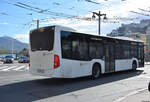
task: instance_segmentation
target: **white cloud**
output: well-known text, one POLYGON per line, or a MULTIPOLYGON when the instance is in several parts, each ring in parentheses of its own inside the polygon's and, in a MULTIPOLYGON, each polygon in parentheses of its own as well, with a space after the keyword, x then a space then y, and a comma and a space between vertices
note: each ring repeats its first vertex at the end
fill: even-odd
POLYGON ((114 4, 109 7, 102 9, 102 11, 106 13, 110 16, 116 16, 123 17, 127 17, 131 16, 131 12, 129 11, 135 11, 140 10, 137 8, 141 8, 145 9, 149 7, 149 2, 148 4, 149 0, 127 0, 122 2, 118 5, 116 5, 114 4))
MULTIPOLYGON (((95 12, 101 10, 102 13, 106 13, 108 18, 118 17, 123 18, 134 18, 138 17, 141 19, 136 19, 132 21, 133 20, 120 20, 120 22, 118 23, 113 23, 113 19, 112 21, 102 22, 101 25, 101 31, 104 35, 111 32, 111 31, 117 27, 118 27, 123 23, 129 23, 138 22, 136 21, 145 18, 144 16, 139 16, 141 15, 131 13, 130 11, 136 11, 141 12, 138 8, 148 9, 149 5, 149 0, 127 0, 123 1, 119 0, 95 0, 95 1, 105 5, 105 8, 104 6, 101 8, 95 11, 95 12)), ((57 19, 51 19, 47 21, 41 23, 45 25, 45 24, 52 25, 61 25, 73 28, 81 32, 90 33, 98 34, 98 21, 87 21, 83 20, 67 19, 59 18, 57 19)), ((92 17, 92 13, 90 13, 84 16, 85 17, 92 17)), ((115 22, 115 19, 114 20, 115 22)))
POLYGON ((0 23, 0 24, 4 25, 8 25, 8 22, 4 22, 0 23))
POLYGON ((13 38, 14 38, 22 42, 28 43, 29 41, 29 35, 27 34, 15 34, 13 38))

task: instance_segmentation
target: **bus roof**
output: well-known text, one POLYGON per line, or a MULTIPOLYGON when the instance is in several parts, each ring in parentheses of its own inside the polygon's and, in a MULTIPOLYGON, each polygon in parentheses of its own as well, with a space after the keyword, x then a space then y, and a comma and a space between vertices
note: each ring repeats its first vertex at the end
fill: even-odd
MULTIPOLYGON (((76 30, 72 28, 59 25, 51 25, 53 26, 49 26, 39 27, 39 29, 43 28, 54 27, 63 28, 69 31, 75 32, 76 30)), ((35 29, 31 29, 30 31, 38 30, 37 29, 36 27, 35 29)))
POLYGON ((132 38, 121 36, 117 36, 119 37, 111 37, 114 38, 124 40, 132 41, 139 42, 144 42, 141 40, 136 39, 138 40, 136 40, 132 38))
POLYGON ((72 28, 58 25, 54 25, 57 27, 60 27, 70 29, 72 33, 73 32, 76 32, 77 33, 89 35, 96 36, 104 37, 109 38, 121 40, 131 41, 136 42, 144 42, 141 40, 136 40, 132 38, 121 36, 116 37, 106 36, 93 34, 87 33, 81 33, 76 30, 72 29, 72 28))
MULTIPOLYGON (((100 37, 110 38, 113 39, 123 40, 137 42, 144 42, 141 40, 136 40, 132 38, 121 36, 116 37, 106 36, 93 34, 87 33, 83 33, 79 32, 76 30, 70 27, 67 27, 59 25, 54 25, 50 26, 41 27, 38 29, 42 28, 53 27, 59 28, 62 28, 68 31, 77 33, 81 34, 90 35, 97 37, 99 36, 100 37)), ((37 29, 33 29, 31 31, 35 30, 37 29)))

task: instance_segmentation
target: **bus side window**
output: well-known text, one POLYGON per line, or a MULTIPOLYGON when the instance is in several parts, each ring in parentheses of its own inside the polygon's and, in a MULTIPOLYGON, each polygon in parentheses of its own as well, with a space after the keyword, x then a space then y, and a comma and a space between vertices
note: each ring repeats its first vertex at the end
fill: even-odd
POLYGON ((134 46, 134 57, 137 58, 137 53, 138 55, 137 50, 137 46, 134 46))
POLYGON ((115 47, 115 57, 116 59, 120 59, 122 57, 121 46, 120 44, 116 44, 115 47))
POLYGON ((132 44, 131 49, 131 56, 137 58, 137 53, 138 55, 137 50, 137 46, 133 46, 132 44))
POLYGON ((84 41, 80 41, 79 45, 80 59, 87 60, 88 58, 88 42, 84 41))
POLYGON ((131 57, 134 57, 134 47, 132 46, 130 47, 131 51, 130 49, 131 53, 131 57))
POLYGON ((82 41, 77 40, 73 41, 72 42, 72 53, 73 59, 80 60, 87 60, 88 58, 88 43, 86 41, 82 41))
POLYGON ((80 59, 80 55, 79 46, 79 40, 76 40, 72 41, 72 55, 73 59, 80 59))
POLYGON ((103 58, 103 45, 101 43, 97 43, 97 44, 96 57, 99 58, 103 58))
POLYGON ((89 55, 90 59, 96 58, 96 44, 92 42, 90 42, 89 45, 89 55))
POLYGON ((144 46, 142 47, 140 47, 140 52, 141 58, 144 58, 144 46))
POLYGON ((71 58, 71 41, 69 40, 62 39, 62 58, 71 58))
POLYGON ((138 47, 138 57, 140 60, 141 56, 141 47, 138 47))
POLYGON ((123 45, 124 58, 127 59, 130 57, 130 47, 127 45, 123 45))

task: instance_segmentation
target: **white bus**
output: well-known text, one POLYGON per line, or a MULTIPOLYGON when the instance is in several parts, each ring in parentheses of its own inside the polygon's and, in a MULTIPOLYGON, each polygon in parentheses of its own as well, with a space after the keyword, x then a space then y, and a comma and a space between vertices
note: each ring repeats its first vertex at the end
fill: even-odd
POLYGON ((99 78, 101 74, 119 71, 130 70, 136 70, 136 68, 145 66, 144 65, 144 46, 143 42, 134 40, 128 39, 117 38, 94 35, 79 33, 74 30, 70 28, 59 26, 47 26, 49 27, 44 27, 30 31, 30 48, 29 50, 30 54, 30 58, 29 69, 32 74, 51 77, 60 78, 73 78, 87 76, 91 76, 94 78, 99 78))

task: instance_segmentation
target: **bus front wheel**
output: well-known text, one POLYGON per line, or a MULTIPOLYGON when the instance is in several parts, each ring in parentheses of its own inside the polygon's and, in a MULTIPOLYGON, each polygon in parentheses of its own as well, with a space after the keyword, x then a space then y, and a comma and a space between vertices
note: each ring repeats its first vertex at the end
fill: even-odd
POLYGON ((100 77, 101 71, 99 64, 95 64, 93 67, 92 72, 92 79, 98 79, 100 77))

